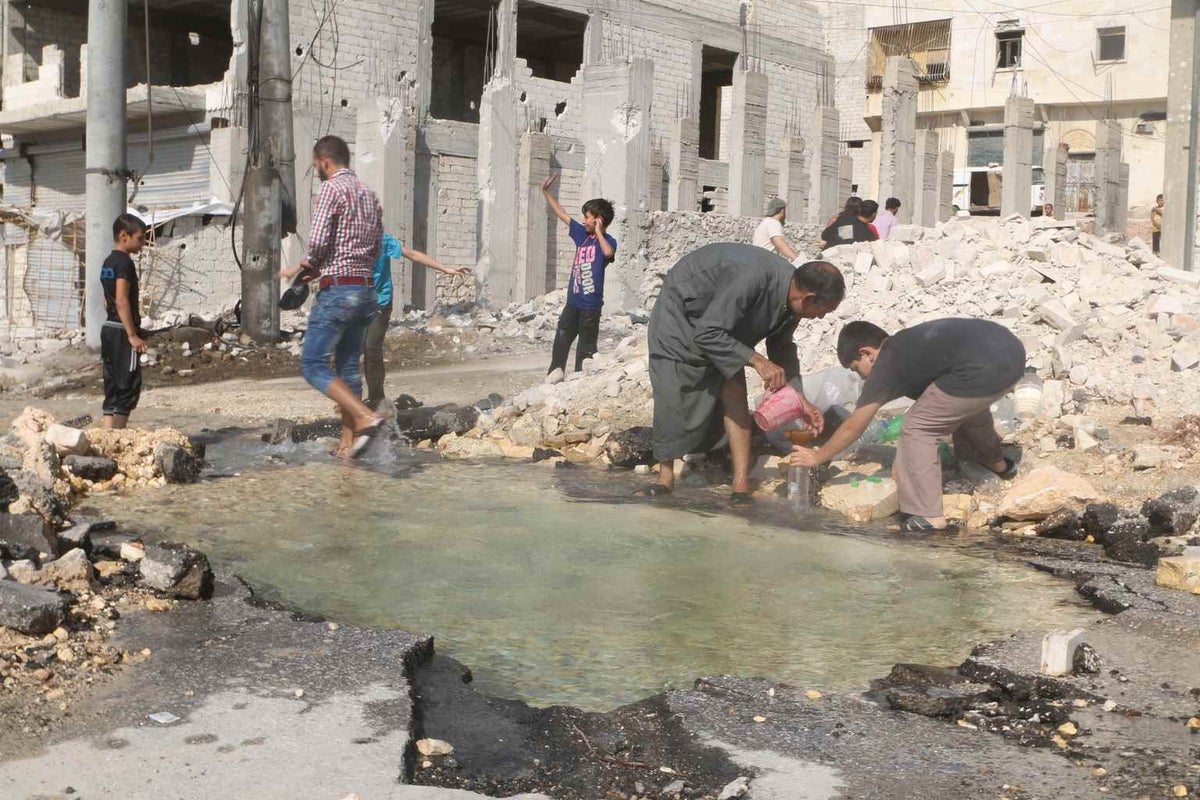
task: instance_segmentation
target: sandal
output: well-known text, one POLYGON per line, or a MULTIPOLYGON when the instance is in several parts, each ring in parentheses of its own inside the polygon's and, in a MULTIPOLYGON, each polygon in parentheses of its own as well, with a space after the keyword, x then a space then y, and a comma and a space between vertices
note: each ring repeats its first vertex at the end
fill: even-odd
POLYGON ((754 499, 751 493, 747 492, 738 492, 736 491, 731 493, 730 501, 730 505, 735 508, 740 507, 744 508, 753 504, 754 499))
POLYGON ((898 524, 889 526, 889 530, 898 532, 917 533, 933 533, 956 534, 959 530, 958 526, 951 523, 942 528, 935 528, 924 516, 901 514, 898 524))
POLYGON ((655 483, 637 490, 633 493, 633 497, 651 499, 666 496, 672 494, 672 488, 658 483, 655 483))
POLYGON ((347 455, 349 459, 354 460, 360 456, 371 442, 382 430, 384 419, 378 416, 374 421, 367 426, 356 433, 353 442, 348 450, 347 455))
POLYGON ((999 478, 1003 480, 1008 480, 1014 478, 1017 473, 1017 465, 1015 461, 1005 455, 1004 460, 1006 464, 1006 468, 1002 471, 996 473, 999 478))

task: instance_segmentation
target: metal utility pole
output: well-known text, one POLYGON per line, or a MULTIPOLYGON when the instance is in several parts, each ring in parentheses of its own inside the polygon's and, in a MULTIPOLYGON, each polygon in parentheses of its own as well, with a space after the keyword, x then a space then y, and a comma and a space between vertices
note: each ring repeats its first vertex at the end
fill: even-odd
POLYGON ((117 216, 126 211, 126 136, 125 39, 127 32, 127 0, 90 0, 88 22, 86 137, 86 247, 84 304, 87 347, 96 350, 100 345, 100 331, 106 316, 100 277, 102 263, 112 250, 112 225, 117 216))
POLYGON ((281 247, 283 236, 296 231, 295 172, 289 20, 287 0, 252 0, 247 4, 249 37, 248 106, 250 160, 245 180, 242 281, 242 328, 257 342, 271 342, 279 339, 278 274, 281 264, 281 247))

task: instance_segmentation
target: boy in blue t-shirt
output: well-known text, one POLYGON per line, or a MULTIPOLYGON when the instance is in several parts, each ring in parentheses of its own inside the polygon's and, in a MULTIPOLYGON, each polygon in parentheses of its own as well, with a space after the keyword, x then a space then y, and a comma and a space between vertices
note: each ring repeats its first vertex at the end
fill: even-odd
POLYGON ((384 232, 381 246, 373 271, 373 283, 377 298, 378 311, 372 319, 365 336, 364 347, 363 376, 367 394, 364 403, 374 411, 384 399, 384 373, 383 344, 388 329, 393 308, 393 285, 391 267, 391 259, 407 258, 430 269, 450 275, 469 275, 472 269, 466 267, 447 267, 422 252, 405 248, 399 240, 384 232))
POLYGON ((542 190, 550 207, 558 218, 569 227, 570 235, 576 246, 568 288, 567 301, 557 325, 547 383, 558 383, 564 379, 568 356, 572 344, 577 336, 575 371, 582 371, 583 361, 596 353, 600 318, 603 301, 605 270, 614 258, 618 241, 606 232, 614 217, 614 210, 610 201, 599 197, 589 200, 582 205, 583 223, 572 219, 550 191, 558 177, 552 174, 542 183, 542 190))

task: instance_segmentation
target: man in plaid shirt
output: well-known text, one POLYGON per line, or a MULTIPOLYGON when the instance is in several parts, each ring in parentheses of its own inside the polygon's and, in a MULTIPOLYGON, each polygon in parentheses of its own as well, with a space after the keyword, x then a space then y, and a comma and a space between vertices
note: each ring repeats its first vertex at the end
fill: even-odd
POLYGON ((382 240, 381 208, 377 197, 349 168, 350 154, 347 144, 336 136, 325 136, 313 148, 313 167, 322 181, 314 213, 307 260, 280 273, 288 279, 307 268, 318 282, 319 291, 309 317, 300 370, 308 382, 337 403, 344 422, 339 455, 355 459, 379 430, 383 420, 361 401, 362 388, 359 367, 365 333, 378 306, 371 276, 382 240))

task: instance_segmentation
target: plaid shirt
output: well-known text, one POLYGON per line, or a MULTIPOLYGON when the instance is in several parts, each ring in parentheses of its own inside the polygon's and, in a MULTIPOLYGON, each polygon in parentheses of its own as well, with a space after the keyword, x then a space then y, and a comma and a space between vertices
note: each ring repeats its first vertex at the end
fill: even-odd
POLYGON ((308 251, 309 265, 325 277, 372 276, 383 234, 380 204, 375 193, 362 184, 350 169, 342 169, 322 183, 316 202, 308 251))

